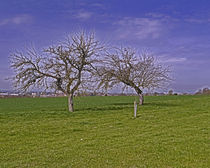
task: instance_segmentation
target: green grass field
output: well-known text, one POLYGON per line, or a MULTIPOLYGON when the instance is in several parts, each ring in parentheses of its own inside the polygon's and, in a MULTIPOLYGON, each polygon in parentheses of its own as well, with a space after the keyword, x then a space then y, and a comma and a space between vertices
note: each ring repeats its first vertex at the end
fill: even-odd
POLYGON ((0 167, 4 168, 18 167, 16 168, 29 167, 37 168, 48 167, 66 168, 68 167, 87 168, 91 167, 102 168, 128 168, 126 167, 135 168, 139 167, 146 168, 172 168, 176 167, 181 168, 210 168, 210 96, 167 96, 145 97, 145 105, 138 109, 138 116, 135 120, 133 117, 133 103, 136 97, 118 97, 79 97, 75 99, 75 107, 76 111, 72 113, 67 112, 67 98, 18 98, 0 99, 0 167))

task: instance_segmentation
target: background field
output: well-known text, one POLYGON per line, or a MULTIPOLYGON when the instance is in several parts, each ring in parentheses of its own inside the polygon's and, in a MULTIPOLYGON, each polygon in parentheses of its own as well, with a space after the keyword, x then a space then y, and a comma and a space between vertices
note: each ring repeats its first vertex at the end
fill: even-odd
POLYGON ((145 105, 138 109, 138 116, 135 120, 133 117, 133 101, 137 98, 128 96, 122 97, 79 97, 75 99, 75 107, 76 111, 72 113, 67 112, 67 98, 18 98, 0 99, 0 168, 21 167, 76 167, 80 168, 85 167, 99 167, 103 168, 110 167, 147 167, 151 168, 155 167, 168 168, 174 167, 199 168, 205 168, 210 167, 210 96, 168 96, 146 97, 146 101, 145 105))

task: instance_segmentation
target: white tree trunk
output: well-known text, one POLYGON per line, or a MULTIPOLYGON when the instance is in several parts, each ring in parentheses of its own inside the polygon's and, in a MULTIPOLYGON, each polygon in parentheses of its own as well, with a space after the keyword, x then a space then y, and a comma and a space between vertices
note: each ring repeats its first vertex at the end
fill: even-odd
POLYGON ((139 95, 139 105, 143 105, 144 101, 144 97, 142 93, 137 95, 139 95))
POLYGON ((68 106, 69 112, 73 112, 74 111, 73 102, 73 94, 69 94, 71 95, 68 95, 68 106))

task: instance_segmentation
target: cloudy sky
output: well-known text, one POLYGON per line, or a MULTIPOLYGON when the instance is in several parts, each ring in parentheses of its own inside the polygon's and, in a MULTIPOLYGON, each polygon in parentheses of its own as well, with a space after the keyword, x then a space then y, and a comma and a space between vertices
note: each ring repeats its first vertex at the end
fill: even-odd
POLYGON ((210 86, 210 0, 127 0, 106 0, 102 1, 90 0, 22 0, 0 0, 0 90, 6 90, 11 89, 10 83, 4 79, 13 74, 9 67, 9 55, 16 50, 24 50, 24 48, 33 44, 37 49, 41 49, 60 40, 64 39, 65 36, 78 30, 84 29, 90 31, 95 31, 97 38, 106 43, 114 45, 118 45, 131 46, 140 51, 145 50, 153 53, 161 63, 171 66, 174 80, 168 89, 172 89, 178 92, 194 92, 200 88, 210 86))

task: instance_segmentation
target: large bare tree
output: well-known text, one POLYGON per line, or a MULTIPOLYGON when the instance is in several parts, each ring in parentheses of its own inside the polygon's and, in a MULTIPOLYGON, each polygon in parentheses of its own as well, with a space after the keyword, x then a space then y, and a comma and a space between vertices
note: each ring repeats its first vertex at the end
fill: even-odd
POLYGON ((126 87, 130 87, 135 90, 139 97, 139 104, 142 105, 144 100, 143 94, 143 90, 145 89, 160 88, 164 86, 170 80, 169 71, 169 67, 165 67, 158 63, 154 57, 146 52, 144 52, 138 55, 136 54, 135 50, 128 48, 115 48, 114 51, 107 53, 103 61, 103 65, 98 68, 98 75, 102 78, 98 86, 107 89, 117 84, 122 83, 126 87))
POLYGON ((50 46, 50 47, 41 51, 41 54, 33 48, 27 49, 26 52, 16 52, 11 55, 11 66, 14 70, 15 74, 13 78, 13 82, 15 87, 23 91, 27 91, 33 87, 37 88, 52 89, 62 92, 68 96, 68 101, 69 111, 72 112, 74 111, 73 102, 73 97, 76 91, 84 84, 86 84, 91 81, 92 72, 98 57, 101 51, 103 51, 103 46, 95 39, 94 34, 88 34, 81 32, 68 37, 62 42, 57 45, 50 46))

